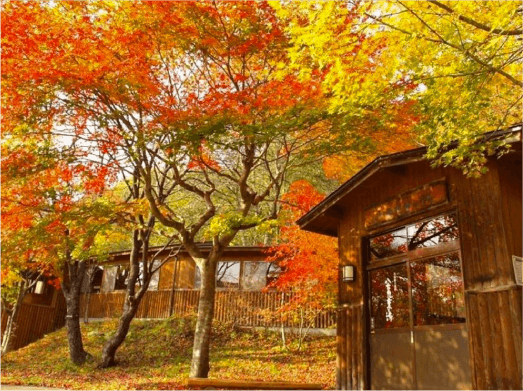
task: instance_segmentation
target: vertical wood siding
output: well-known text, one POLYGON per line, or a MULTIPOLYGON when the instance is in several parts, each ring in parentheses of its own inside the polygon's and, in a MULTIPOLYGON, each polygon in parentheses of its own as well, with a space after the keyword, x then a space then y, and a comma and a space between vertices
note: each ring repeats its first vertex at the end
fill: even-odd
MULTIPOLYGON (((293 297, 293 293, 248 291, 216 291, 216 297, 214 318, 220 321, 233 322, 242 326, 279 327, 283 323, 287 327, 300 327, 300 318, 287 318, 282 320, 282 316, 276 311, 281 305, 289 302, 293 297)), ((105 293, 91 294, 88 311, 89 318, 116 318, 122 313, 125 292, 115 292, 105 293)), ((150 291, 146 293, 138 309, 136 318, 169 318, 169 312, 171 296, 171 289, 161 291, 150 291)), ((175 290, 173 300, 173 314, 179 316, 197 312, 199 296, 199 290, 175 290)), ((313 328, 333 328, 336 323, 336 313, 332 311, 324 311, 315 316, 313 328)), ((81 315, 85 314, 86 296, 84 293, 81 302, 81 315)))
POLYGON ((488 172, 477 179, 465 178, 460 170, 449 168, 432 169, 426 160, 379 170, 355 188, 340 201, 343 214, 338 230, 341 265, 351 264, 356 266, 356 280, 350 284, 339 282, 339 303, 337 332, 338 338, 338 389, 366 389, 371 385, 366 377, 370 374, 367 353, 368 341, 366 321, 367 300, 364 250, 362 244, 365 237, 378 233, 378 229, 366 230, 364 223, 364 211, 404 193, 437 180, 446 179, 450 198, 448 204, 383 226, 380 231, 385 231, 399 225, 409 224, 424 218, 454 210, 458 213, 469 343, 470 363, 473 387, 477 389, 522 389, 522 287, 516 287, 511 255, 522 256, 522 198, 521 145, 514 145, 515 151, 498 159, 491 159, 488 164, 488 172))
POLYGON ((366 389, 365 360, 365 344, 358 343, 363 339, 364 330, 362 326, 364 324, 362 321, 364 311, 362 305, 352 306, 339 308, 337 313, 338 321, 337 325, 338 331, 338 360, 339 364, 337 374, 338 388, 343 390, 366 389))
MULTIPOLYGON (((64 326, 65 322, 66 309, 65 300, 61 292, 59 292, 54 307, 29 304, 22 304, 14 333, 14 348, 15 350, 25 346, 41 338, 46 334, 54 331, 64 326)), ((2 310, 2 336, 5 329, 8 317, 6 313, 2 310)))
POLYGON ((474 389, 522 389, 522 324, 522 288, 515 285, 515 279, 511 258, 512 254, 521 256, 521 165, 516 165, 514 160, 519 157, 514 153, 488 165, 489 172, 478 179, 466 179, 453 170, 449 178, 453 184, 453 196, 458 200, 464 277, 469 333, 469 348, 473 376, 472 380, 474 389))

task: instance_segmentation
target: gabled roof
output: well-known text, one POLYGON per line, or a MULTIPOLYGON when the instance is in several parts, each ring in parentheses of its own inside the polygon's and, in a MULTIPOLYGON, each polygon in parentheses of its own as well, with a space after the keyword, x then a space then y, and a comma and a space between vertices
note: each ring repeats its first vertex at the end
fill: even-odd
MULTIPOLYGON (((306 214, 296 221, 300 228, 309 231, 332 236, 337 236, 337 227, 338 221, 341 217, 342 211, 338 205, 340 200, 348 194, 365 180, 382 168, 400 165, 422 160, 427 151, 426 146, 414 149, 387 155, 383 155, 376 158, 325 198, 325 199, 314 207, 306 214)), ((522 124, 516 124, 502 131, 493 131, 484 134, 483 139, 500 138, 509 138, 509 142, 521 141, 522 124), (516 136, 511 138, 512 135, 516 136)), ((457 145, 457 141, 450 144, 449 148, 455 148, 457 145)))

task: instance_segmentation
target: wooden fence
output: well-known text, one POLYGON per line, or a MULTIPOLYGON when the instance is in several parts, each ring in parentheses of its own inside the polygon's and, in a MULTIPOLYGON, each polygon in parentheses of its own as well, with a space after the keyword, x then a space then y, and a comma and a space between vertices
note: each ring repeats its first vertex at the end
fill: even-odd
MULTIPOLYGON (((302 320, 300 315, 309 316, 314 316, 312 328, 327 328, 334 327, 336 323, 336 311, 315 311, 306 306, 285 317, 276 310, 293 298, 293 293, 248 291, 217 291, 215 302, 215 319, 227 322, 234 322, 238 325, 243 326, 278 327, 282 324, 286 327, 299 327, 302 320)), ((197 311, 199 296, 199 290, 177 290, 173 292, 169 290, 147 292, 141 302, 136 317, 140 318, 166 318, 172 315, 186 315, 197 311)), ((115 318, 120 316, 122 311, 125 292, 92 293, 89 299, 84 293, 81 303, 81 316, 85 317, 87 301, 88 307, 87 317, 92 318, 115 318)))
MULTIPOLYGON (((61 292, 58 293, 54 307, 30 304, 22 304, 14 332, 14 350, 21 348, 41 338, 46 334, 56 330, 64 326, 65 324, 66 307, 65 300, 61 292)), ((1 330, 1 334, 3 334, 7 325, 8 317, 6 312, 2 309, 1 330)))

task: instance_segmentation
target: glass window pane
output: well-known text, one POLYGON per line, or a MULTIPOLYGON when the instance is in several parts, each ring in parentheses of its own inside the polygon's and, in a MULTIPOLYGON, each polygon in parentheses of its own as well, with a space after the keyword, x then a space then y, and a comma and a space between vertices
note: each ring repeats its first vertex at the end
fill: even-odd
POLYGON ((122 265, 118 265, 116 269, 116 273, 114 289, 117 290, 125 290, 127 287, 129 275, 129 267, 127 266, 122 265))
POLYGON ((407 252, 407 232, 405 228, 403 228, 392 232, 374 237, 370 239, 370 253, 371 261, 372 261, 407 252))
POLYGON ((114 290, 115 282, 116 270, 118 269, 114 266, 105 267, 104 272, 102 291, 105 292, 110 292, 114 290))
POLYGON ((216 275, 216 288, 239 288, 239 287, 240 262, 219 262, 218 265, 216 275))
POLYGON ((417 248, 430 247, 436 246, 440 244, 457 240, 459 236, 456 217, 455 215, 444 215, 437 218, 412 225, 407 228, 409 241, 408 249, 413 250, 417 248))
POLYGON ((201 289, 201 273, 198 265, 196 265, 195 268, 195 274, 194 289, 201 289))
POLYGON ((458 252, 417 261, 411 263, 411 269, 413 304, 414 325, 430 325, 456 323, 465 323, 465 309, 462 277, 459 257, 458 252))
MULTIPOLYGON (((159 278, 160 272, 158 269, 151 277, 149 286, 148 290, 158 290, 159 278)), ((153 263, 153 267, 152 269, 153 271, 159 267, 161 263, 161 261, 156 259, 153 263)))
POLYGON ((371 329, 383 329, 405 327, 410 325, 409 297, 408 292, 408 279, 406 265, 397 265, 391 267, 370 271, 371 287, 371 329))
POLYGON ((270 262, 268 265, 266 283, 267 286, 269 286, 275 282, 279 277, 282 272, 282 268, 275 262, 270 262))
POLYGON ((263 289, 266 285, 267 281, 267 276, 268 268, 270 264, 266 262, 245 262, 243 270, 242 289, 249 290, 259 290, 263 289))

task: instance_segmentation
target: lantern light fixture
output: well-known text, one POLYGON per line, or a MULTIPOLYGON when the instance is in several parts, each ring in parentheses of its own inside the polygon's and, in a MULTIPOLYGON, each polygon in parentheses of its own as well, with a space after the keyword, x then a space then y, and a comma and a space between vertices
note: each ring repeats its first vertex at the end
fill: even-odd
POLYGON ((353 265, 343 265, 342 268, 342 281, 347 283, 348 282, 353 282, 355 278, 355 266, 353 265))

